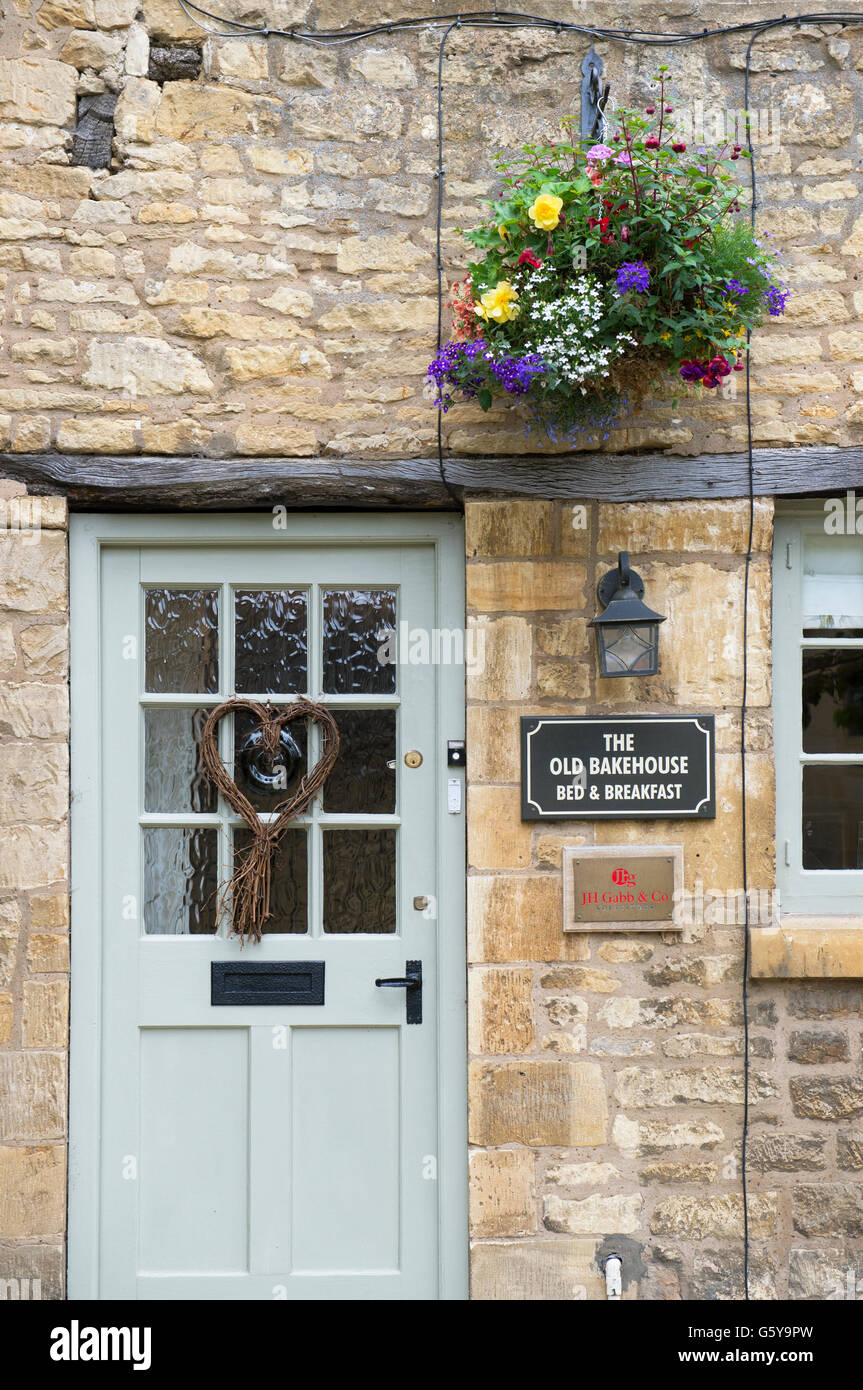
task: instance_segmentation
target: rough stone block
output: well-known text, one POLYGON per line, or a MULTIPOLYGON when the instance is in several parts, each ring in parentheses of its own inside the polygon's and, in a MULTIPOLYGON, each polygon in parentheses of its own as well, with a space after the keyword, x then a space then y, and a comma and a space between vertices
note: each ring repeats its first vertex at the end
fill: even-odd
POLYGON ((546 1301, 596 1300, 605 1296, 604 1280, 594 1261, 596 1242, 584 1239, 497 1242, 475 1245, 471 1253, 471 1296, 473 1300, 546 1301))
POLYGON ((531 855, 531 831, 529 825, 521 820, 521 796, 519 787, 473 786, 468 789, 467 803, 468 864, 475 869, 524 868, 529 867, 531 855))
POLYGON ((468 1024, 469 1052, 484 1055, 518 1054, 532 1051, 535 1044, 534 1013, 532 999, 533 971, 529 968, 474 967, 470 970, 468 980, 468 1024))
POLYGON ((28 1147, 0 1147, 0 1230, 6 1238, 32 1237, 60 1233, 65 1229, 66 1200, 65 1181, 65 1147, 59 1144, 28 1147))
POLYGON ((516 1061, 492 1064, 478 1062, 471 1065, 469 1119, 471 1142, 484 1145, 493 1145, 518 1142, 534 1147, 557 1146, 585 1147, 605 1143, 607 1128, 607 1099, 600 1066, 596 1063, 552 1061, 516 1061))
POLYGON ((60 1055, 41 1052, 28 1053, 0 1052, 0 1095, 4 1095, 4 1103, 0 1110, 0 1140, 34 1142, 62 1138, 65 1134, 66 1112, 65 1059, 60 1055))
POLYGON ((494 1149, 471 1152, 469 1167, 470 1215, 471 1234, 475 1238, 530 1235, 536 1231, 534 1153, 525 1149, 494 1149))

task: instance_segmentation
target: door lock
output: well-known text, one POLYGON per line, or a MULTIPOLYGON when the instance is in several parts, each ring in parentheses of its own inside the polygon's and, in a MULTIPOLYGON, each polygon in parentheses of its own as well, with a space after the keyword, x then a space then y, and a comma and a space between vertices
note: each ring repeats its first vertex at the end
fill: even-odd
POLYGON ((423 762, 423 754, 417 750, 410 750, 405 754, 404 759, 405 764, 410 768, 418 768, 423 762))
POLYGON ((422 961, 406 961, 405 972, 405 977, 387 978, 376 978, 375 986, 381 988, 403 988, 406 992, 406 1024, 422 1024, 422 961))

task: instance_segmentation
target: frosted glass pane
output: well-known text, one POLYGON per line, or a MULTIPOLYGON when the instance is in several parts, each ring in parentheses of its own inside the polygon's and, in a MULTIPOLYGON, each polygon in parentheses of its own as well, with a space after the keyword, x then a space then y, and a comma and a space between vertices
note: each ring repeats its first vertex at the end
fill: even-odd
POLYGON ((336 712, 340 741, 339 756, 324 786, 324 812, 393 814, 395 808, 396 769, 387 765, 396 759, 396 716, 394 710, 346 710, 336 712))
POLYGON ((144 890, 143 923, 145 933, 162 935, 213 934, 216 926, 217 894, 217 833, 214 829, 168 828, 143 828, 144 890))
POLYGON ((218 689, 218 595, 217 589, 182 590, 151 587, 145 592, 145 614, 146 691, 157 693, 215 693, 218 689))
POLYGON ((200 734, 208 713, 207 709, 173 708, 149 708, 144 712, 145 732, 145 811, 166 813, 209 812, 216 810, 216 792, 203 770, 200 761, 200 734))
POLYGON ((328 829, 323 832, 324 904, 324 931, 335 934, 373 933, 378 934, 394 933, 396 928, 395 874, 396 831, 392 829, 328 829))
POLYGON ((307 686, 307 597, 304 591, 276 590, 244 591, 235 593, 235 688, 237 692, 264 694, 305 692, 307 686))
POLYGON ((393 693, 396 688, 396 666, 391 658, 394 644, 392 638, 396 624, 396 594, 390 590, 329 590, 323 596, 323 690, 327 693, 393 693))

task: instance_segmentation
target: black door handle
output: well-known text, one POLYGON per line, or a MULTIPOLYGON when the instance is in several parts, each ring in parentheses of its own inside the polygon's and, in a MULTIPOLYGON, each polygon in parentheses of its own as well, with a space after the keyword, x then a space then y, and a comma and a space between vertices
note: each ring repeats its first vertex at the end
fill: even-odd
POLYGON ((406 973, 405 977, 380 978, 375 979, 375 986, 383 988, 404 988, 406 992, 406 1023, 411 1024, 422 1024, 422 961, 407 961, 405 967, 406 973))

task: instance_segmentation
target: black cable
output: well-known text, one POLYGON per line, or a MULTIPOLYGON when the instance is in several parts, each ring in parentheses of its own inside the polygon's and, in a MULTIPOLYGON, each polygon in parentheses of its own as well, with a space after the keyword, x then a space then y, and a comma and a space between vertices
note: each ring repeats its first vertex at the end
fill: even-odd
POLYGON ((770 20, 759 20, 708 29, 670 33, 646 30, 632 30, 579 24, 517 11, 483 10, 401 18, 355 29, 308 31, 247 24, 216 13, 192 0, 178 0, 182 7, 194 22, 193 11, 215 22, 232 26, 233 34, 225 33, 225 37, 274 36, 302 42, 333 44, 356 41, 368 37, 431 27, 456 26, 503 28, 534 27, 581 34, 594 39, 638 43, 645 46, 694 43, 710 37, 740 33, 757 33, 782 25, 824 22, 861 25, 863 18, 859 12, 807 13, 770 20))

